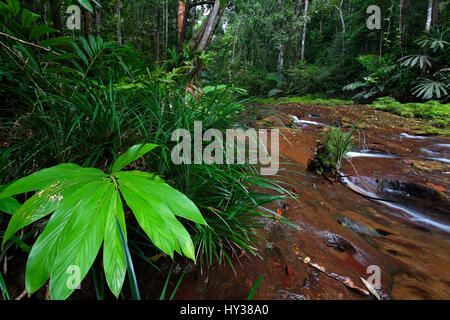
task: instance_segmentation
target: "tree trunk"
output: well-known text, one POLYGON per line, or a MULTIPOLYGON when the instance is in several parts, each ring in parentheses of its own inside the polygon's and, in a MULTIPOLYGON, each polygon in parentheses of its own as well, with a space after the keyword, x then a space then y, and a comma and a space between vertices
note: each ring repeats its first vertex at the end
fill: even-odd
POLYGON ((53 19, 53 28, 57 30, 58 30, 58 35, 62 35, 63 33, 61 15, 61 0, 52 0, 51 2, 51 6, 53 11, 52 21, 53 19))
POLYGON ((139 34, 138 47, 142 50, 143 29, 144 21, 144 0, 141 0, 141 1, 140 5, 138 9, 138 13, 139 21, 138 20, 139 34))
POLYGON ((191 41, 189 45, 191 50, 196 50, 207 51, 209 45, 216 29, 224 12, 225 4, 221 6, 221 0, 214 0, 214 4, 212 9, 208 16, 202 24, 197 33, 191 41))
POLYGON ((224 13, 225 9, 225 5, 221 6, 217 15, 215 21, 212 31, 211 33, 210 31, 205 47, 201 50, 207 51, 210 46, 211 42, 216 31, 220 23, 220 21, 224 13))
POLYGON ((433 8, 432 19, 432 26, 436 26, 438 22, 439 18, 439 0, 434 0, 433 8))
MULTIPOLYGON (((96 28, 96 32, 97 36, 101 36, 101 7, 97 6, 95 8, 95 12, 96 28)), ((101 0, 97 0, 98 4, 101 4, 101 0)))
POLYGON ((156 36, 156 60, 159 61, 160 55, 160 19, 161 21, 160 12, 159 0, 157 0, 157 13, 156 36))
POLYGON ((93 20, 92 13, 87 10, 83 9, 84 27, 84 31, 85 37, 88 37, 88 35, 92 35, 93 33, 93 20))
MULTIPOLYGON (((278 64, 278 68, 277 72, 279 80, 281 80, 283 68, 284 68, 284 47, 282 43, 280 43, 279 47, 278 64)), ((278 87, 278 84, 277 85, 278 87)))
POLYGON ((432 22, 433 4, 433 0, 428 0, 427 18, 426 21, 425 31, 429 32, 431 27, 432 22))
POLYGON ((165 25, 164 30, 164 48, 163 57, 166 58, 168 49, 168 0, 165 0, 164 3, 164 17, 165 17, 164 21, 165 25))
POLYGON ((403 16, 404 0, 400 0, 399 5, 399 42, 400 48, 403 54, 403 18, 404 20, 403 16))
POLYGON ((303 65, 304 59, 305 48, 306 34, 307 23, 308 13, 308 8, 309 0, 306 0, 305 3, 304 15, 303 20, 304 18, 303 29, 302 39, 301 58, 301 62, 303 65))
POLYGON ((345 39, 346 35, 346 27, 343 12, 343 0, 341 0, 340 3, 339 7, 337 6, 335 6, 338 10, 339 11, 342 28, 342 54, 345 55, 346 47, 346 43, 345 39))
POLYGON ((186 3, 180 0, 178 3, 177 21, 178 23, 178 39, 180 43, 181 41, 181 36, 182 32, 186 30, 186 25, 187 17, 189 9, 189 4, 188 0, 186 0, 186 3))
POLYGON ((122 44, 121 26, 121 0, 117 0, 116 5, 117 24, 117 40, 119 44, 122 44))
MULTIPOLYGON (((298 62, 298 58, 299 44, 300 46, 298 32, 298 27, 296 26, 294 31, 295 37, 294 53, 293 62, 293 68, 294 70, 297 68, 298 62)), ((296 23, 298 18, 299 12, 299 0, 295 0, 294 9, 294 20, 296 23)), ((292 81, 295 82, 295 79, 292 81)))

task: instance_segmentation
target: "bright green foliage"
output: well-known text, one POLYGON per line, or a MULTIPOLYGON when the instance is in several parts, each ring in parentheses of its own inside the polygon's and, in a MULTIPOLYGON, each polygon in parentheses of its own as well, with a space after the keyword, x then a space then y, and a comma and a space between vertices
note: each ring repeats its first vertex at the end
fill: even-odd
POLYGON ((444 127, 449 124, 450 118, 450 104, 442 104, 436 101, 431 100, 425 103, 401 103, 390 97, 382 97, 373 102, 372 106, 379 110, 387 111, 403 116, 413 118, 430 119, 434 119, 438 127, 444 127))
POLYGON ((412 90, 414 95, 418 97, 426 100, 435 98, 440 99, 448 99, 448 93, 450 89, 450 81, 448 64, 446 64, 446 59, 448 62, 448 47, 450 43, 444 39, 448 39, 448 32, 433 28, 428 32, 426 32, 415 42, 421 46, 425 53, 407 56, 400 59, 401 65, 413 69, 417 69, 421 72, 421 76, 416 83, 412 90), (434 70, 427 78, 422 77, 429 69, 434 70), (427 55, 432 52, 433 56, 427 55))
POLYGON ((29 294, 35 292, 50 278, 50 293, 52 299, 66 299, 76 287, 68 285, 73 266, 79 268, 81 281, 86 275, 94 261, 103 242, 103 261, 106 278, 111 290, 117 297, 121 290, 126 270, 126 262, 117 222, 125 229, 125 221, 121 195, 134 214, 139 224, 156 246, 171 257, 175 251, 195 261, 194 246, 189 234, 183 225, 177 220, 176 215, 199 224, 206 224, 198 208, 184 195, 168 185, 156 175, 139 171, 119 171, 157 146, 153 144, 134 145, 112 164, 110 176, 98 169, 84 168, 74 164, 63 164, 39 171, 16 181, 4 189, 0 194, 0 198, 7 199, 13 195, 36 191, 13 215, 3 238, 3 246, 16 231, 52 213, 47 225, 36 241, 29 256, 26 269, 26 287, 29 294))
POLYGON ((351 128, 348 133, 343 132, 340 128, 334 127, 330 127, 328 131, 324 133, 324 136, 318 148, 314 159, 309 167, 311 170, 315 170, 319 173, 329 172, 337 178, 338 178, 343 159, 351 150, 353 142, 353 133, 356 127, 356 122, 351 128))
MULTIPOLYGON (((10 214, 14 214, 21 206, 21 205, 15 198, 11 197, 8 197, 4 198, 0 198, 0 212, 4 212, 10 214)), ((0 194, 6 187, 6 185, 1 185, 0 188, 0 194)))
POLYGON ((286 97, 278 99, 269 98, 267 99, 262 99, 261 102, 269 104, 271 103, 282 104, 294 104, 315 105, 324 105, 328 106, 339 105, 350 105, 355 103, 350 100, 332 99, 328 99, 312 95, 305 95, 307 96, 295 97, 286 97))

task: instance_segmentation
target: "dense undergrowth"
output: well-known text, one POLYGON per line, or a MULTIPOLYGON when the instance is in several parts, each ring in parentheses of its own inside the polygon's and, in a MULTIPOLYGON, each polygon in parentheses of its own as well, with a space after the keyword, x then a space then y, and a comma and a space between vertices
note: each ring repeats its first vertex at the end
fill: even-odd
POLYGON ((298 97, 296 96, 291 97, 273 98, 267 98, 259 100, 261 103, 270 104, 289 104, 291 103, 309 105, 323 105, 327 106, 340 105, 350 105, 355 103, 351 100, 343 100, 339 99, 327 98, 323 96, 311 95, 306 95, 298 97))
POLYGON ((371 106, 379 110, 385 111, 409 118, 415 118, 429 120, 433 120, 432 125, 438 129, 444 129, 450 125, 450 104, 443 104, 433 100, 428 101, 424 103, 401 103, 390 97, 382 97, 373 102, 371 106))
MULTIPOLYGON (((255 113, 242 97, 243 90, 214 85, 199 91, 187 75, 201 59, 198 53, 185 51, 167 60, 148 65, 142 63, 138 53, 132 47, 104 41, 101 37, 90 36, 86 38, 54 37, 39 41, 54 32, 53 28, 33 25, 38 16, 14 6, 1 11, 1 29, 10 35, 4 39, 0 52, 0 90, 2 97, 0 167, 0 185, 9 185, 14 181, 39 170, 63 163, 73 163, 83 167, 93 167, 106 171, 116 159, 130 147, 139 143, 150 143, 160 146, 152 153, 131 163, 126 169, 154 173, 163 178, 168 185, 183 193, 198 207, 206 222, 201 224, 186 220, 182 221, 192 238, 195 246, 195 258, 201 267, 225 261, 233 266, 232 259, 243 253, 250 255, 257 255, 256 243, 259 239, 258 228, 262 227, 262 217, 274 218, 277 214, 267 209, 262 210, 262 205, 290 194, 275 177, 267 178, 259 176, 256 165, 244 164, 173 164, 170 154, 177 142, 172 140, 173 131, 180 128, 188 130, 193 137, 194 121, 202 121, 203 129, 215 128, 224 133, 227 128, 246 127, 248 113, 255 113)), ((134 218, 127 222, 128 243, 132 256, 155 266, 152 257, 161 252, 134 218)), ((1 258, 6 257, 6 252, 23 251, 29 253, 37 233, 49 223, 47 218, 42 217, 15 235, 9 235, 12 240, 3 247, 1 258)), ((4 231, 10 219, 9 215, 0 212, 0 229, 4 231)), ((91 270, 97 287, 103 278, 94 275, 100 261, 96 260, 91 270)), ((32 191, 14 199, 22 203, 34 196, 32 191)), ((2 293, 7 297, 8 279, 1 277, 2 293)), ((128 294, 120 293, 120 297, 126 298, 128 294)))
MULTIPOLYGON (((425 120, 423 127, 423 131, 428 134, 450 134, 450 104, 445 104, 438 101, 432 100, 425 102, 420 102, 402 103, 397 101, 391 97, 380 97, 370 104, 364 105, 368 108, 372 108, 398 115, 403 117, 421 120, 425 120)), ((321 96, 311 95, 296 97, 268 98, 258 99, 259 103, 270 105, 296 104, 301 105, 320 105, 330 107, 341 105, 351 105, 356 103, 352 100, 330 99, 321 96)))

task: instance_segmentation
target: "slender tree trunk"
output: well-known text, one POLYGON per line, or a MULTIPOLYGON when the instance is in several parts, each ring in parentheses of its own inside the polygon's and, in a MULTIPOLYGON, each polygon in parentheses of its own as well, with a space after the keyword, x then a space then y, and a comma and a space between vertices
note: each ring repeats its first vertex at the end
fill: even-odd
POLYGON ((342 28, 342 54, 345 55, 346 49, 346 39, 345 41, 346 33, 346 27, 343 12, 343 0, 341 0, 340 3, 339 7, 337 6, 335 6, 338 10, 339 11, 342 28))
POLYGON ((138 47, 142 50, 143 33, 144 17, 144 0, 141 0, 140 7, 139 5, 138 12, 139 21, 138 25, 139 31, 138 47))
MULTIPOLYGON (((298 58, 299 44, 300 46, 298 32, 298 27, 296 26, 294 30, 295 40, 294 50, 293 57, 293 68, 294 70, 297 68, 298 62, 298 58)), ((299 0, 295 0, 294 9, 294 21, 297 22, 299 14, 299 0)), ((293 83, 295 83, 295 78, 294 76, 293 83)))
POLYGON ((164 7, 165 25, 165 30, 164 35, 165 33, 164 42, 164 48, 163 57, 166 58, 168 49, 168 0, 165 0, 164 3, 165 9, 164 7))
POLYGON ((92 35, 93 33, 93 18, 92 13, 87 10, 83 9, 84 27, 84 31, 85 37, 88 37, 88 35, 92 35))
POLYGON ((57 30, 58 30, 58 35, 62 35, 63 33, 61 15, 61 0, 52 0, 51 2, 51 6, 53 10, 53 14, 52 18, 53 22, 53 28, 57 30))
MULTIPOLYGON (((43 6, 44 12, 43 16, 44 20, 44 23, 47 27, 48 25, 48 14, 49 8, 48 3, 44 3, 43 6)), ((46 39, 49 39, 50 35, 49 33, 46 33, 46 39)))
MULTIPOLYGON (((96 28, 96 32, 97 36, 101 36, 102 23, 101 16, 101 7, 97 6, 95 8, 95 12, 96 28)), ((97 0, 97 1, 101 6, 101 0, 97 0)))
POLYGON ((206 51, 211 41, 215 31, 217 27, 224 12, 225 4, 221 7, 221 0, 214 0, 214 4, 209 14, 190 43, 189 46, 191 50, 197 50, 206 51))
POLYGON ((307 24, 308 12, 308 8, 309 0, 306 0, 305 3, 304 15, 303 20, 304 18, 303 28, 302 39, 301 58, 301 62, 303 65, 304 59, 305 50, 306 32, 307 24))
POLYGON ((320 35, 322 35, 323 23, 323 18, 324 16, 322 11, 321 13, 321 17, 320 21, 319 30, 320 35))
POLYGON ((121 0, 117 0, 116 5, 117 24, 116 29, 117 27, 117 40, 119 44, 122 44, 121 26, 121 0))
POLYGON ((284 68, 284 46, 281 42, 279 45, 278 66, 278 78, 281 80, 283 68, 284 68))
POLYGON ((183 30, 185 34, 186 26, 187 16, 189 12, 189 4, 188 0, 186 0, 186 3, 180 0, 178 3, 177 21, 178 23, 178 39, 181 44, 181 35, 183 32, 183 30))
MULTIPOLYGON (((192 8, 193 12, 192 27, 192 32, 191 32, 193 36, 195 34, 195 30, 197 19, 197 10, 194 6, 194 8, 192 8)), ((184 40, 185 42, 185 39, 184 40)))
POLYGON ((404 0, 400 0, 399 5, 399 45, 403 56, 403 21, 403 16, 404 0))
POLYGON ((439 0, 434 0, 433 8, 432 19, 432 26, 436 26, 438 24, 439 16, 439 0))
POLYGON ((216 34, 216 31, 220 23, 220 21, 224 13, 225 9, 225 5, 221 6, 217 15, 215 19, 215 21, 212 32, 210 32, 205 46, 202 50, 207 51, 210 46, 211 42, 213 38, 214 34, 216 34))
POLYGON ((211 34, 212 34, 216 19, 219 13, 220 7, 220 0, 216 0, 209 16, 208 17, 206 28, 204 32, 204 34, 199 43, 199 49, 203 51, 206 47, 209 38, 211 34))
POLYGON ((427 17, 426 22, 425 31, 429 32, 431 27, 432 22, 433 4, 433 0, 428 0, 427 17))
MULTIPOLYGON (((425 28, 425 31, 429 32, 432 24, 433 10, 433 0, 428 0, 427 17, 425 28)), ((425 63, 422 68, 421 73, 422 77, 423 76, 427 73, 427 64, 425 63)), ((428 50, 425 46, 424 53, 424 55, 428 55, 428 50)))
MULTIPOLYGON (((236 26, 236 27, 233 44, 232 49, 231 61, 228 65, 229 80, 231 83, 232 79, 231 68, 233 66, 235 59, 235 51, 236 45, 238 38, 238 34, 240 26, 240 21, 239 21, 236 26)), ((237 15, 235 11, 234 13, 236 18, 236 23, 238 20, 237 15)))
POLYGON ((160 25, 161 27, 160 19, 161 21, 160 9, 159 0, 157 0, 157 13, 156 36, 156 60, 159 61, 160 57, 160 25))

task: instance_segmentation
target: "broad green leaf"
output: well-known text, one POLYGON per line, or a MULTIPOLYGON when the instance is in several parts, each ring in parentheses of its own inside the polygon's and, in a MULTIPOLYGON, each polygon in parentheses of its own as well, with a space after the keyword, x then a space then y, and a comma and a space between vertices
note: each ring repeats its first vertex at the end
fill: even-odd
POLYGON ((37 193, 25 202, 13 215, 5 232, 2 243, 2 247, 14 233, 25 226, 42 218, 54 211, 60 203, 61 196, 60 195, 60 186, 54 188, 50 188, 37 193))
POLYGON ((90 47, 90 45, 86 39, 87 38, 81 37, 79 38, 83 48, 88 55, 91 61, 94 59, 95 51, 92 50, 94 49, 90 47))
MULTIPOLYGON (((11 197, 6 197, 8 198, 4 198, 0 199, 0 212, 4 212, 10 214, 14 214, 21 206, 21 204, 15 198, 11 197)), ((0 193, 8 186, 6 185, 0 185, 0 193)))
POLYGON ((90 0, 78 0, 78 1, 80 5, 91 13, 94 13, 93 8, 89 1, 90 0))
POLYGON ((105 231, 105 227, 112 198, 114 191, 114 185, 109 181, 104 181, 96 190, 86 197, 81 200, 79 205, 70 217, 66 224, 61 236, 62 238, 58 248, 56 259, 50 275, 50 295, 53 300, 64 300, 72 293, 85 277, 96 257, 100 249, 105 231))
POLYGON ((81 177, 80 179, 72 180, 64 184, 59 184, 57 183, 41 191, 36 193, 21 206, 20 209, 15 212, 10 221, 4 236, 2 246, 6 243, 6 242, 15 232, 28 225, 44 217, 57 209, 65 197, 72 194, 76 190, 78 189, 86 183, 95 179, 99 180, 98 176, 81 177))
POLYGON ((43 62, 48 61, 63 60, 76 57, 75 55, 71 53, 57 54, 51 53, 47 53, 41 57, 41 61, 43 62))
POLYGON ((19 14, 20 10, 20 4, 18 0, 7 0, 7 5, 9 9, 13 16, 17 16, 19 14))
POLYGON ((103 249, 103 262, 106 279, 109 287, 115 296, 117 297, 121 291, 126 272, 126 265, 125 254, 123 250, 120 238, 120 232, 117 220, 118 220, 124 231, 126 239, 126 231, 124 214, 119 192, 114 190, 110 205, 105 229, 103 249))
POLYGON ((19 42, 16 42, 15 44, 19 49, 21 51, 29 58, 29 62, 33 67, 36 71, 40 71, 41 69, 40 65, 35 54, 29 45, 25 45, 19 42))
MULTIPOLYGON (((150 227, 155 223, 151 220, 157 218, 163 221, 164 225, 165 236, 169 235, 169 238, 173 244, 173 248, 169 248, 171 254, 175 250, 181 254, 178 248, 181 248, 183 254, 195 261, 194 246, 189 234, 185 228, 176 218, 173 212, 169 207, 169 203, 158 197, 154 192, 160 183, 152 184, 150 180, 141 178, 131 179, 119 179, 119 188, 123 194, 125 199, 135 215, 139 223, 155 244, 167 253, 164 249, 159 246, 157 242, 153 241, 152 233, 155 229, 150 227), (132 199, 129 204, 130 192, 135 201, 140 201, 134 204, 132 199)), ((160 226, 157 227, 159 231, 160 226)))
POLYGON ((40 16, 39 14, 34 13, 29 10, 25 8, 25 9, 22 10, 22 26, 26 28, 30 27, 33 22, 37 20, 40 16))
POLYGON ((117 159, 115 161, 112 165, 110 171, 113 172, 119 171, 124 167, 134 161, 138 159, 148 152, 157 147, 157 145, 148 143, 144 144, 138 144, 131 147, 123 154, 117 159))
POLYGON ((150 188, 153 194, 163 201, 170 208, 174 215, 187 219, 200 224, 206 224, 206 222, 195 204, 186 196, 182 193, 163 182, 158 176, 138 171, 129 171, 127 172, 118 172, 114 174, 121 180, 130 181, 141 186, 145 185, 145 188, 150 188))
POLYGON ((26 290, 30 294, 36 291, 46 282, 49 277, 56 258, 58 247, 61 241, 61 235, 65 229, 67 221, 76 210, 81 203, 80 199, 84 199, 86 195, 90 195, 94 191, 102 184, 102 180, 98 179, 90 182, 84 183, 71 194, 63 198, 62 203, 50 218, 45 228, 38 238, 33 246, 27 261, 26 272, 26 290))
POLYGON ((73 46, 78 56, 83 62, 87 67, 89 65, 89 61, 86 56, 80 48, 75 42, 72 42, 72 46, 73 46))
POLYGON ((168 255, 173 257, 173 252, 175 249, 176 243, 171 231, 164 220, 160 215, 160 210, 169 210, 164 204, 159 205, 159 203, 151 201, 142 195, 138 190, 131 188, 124 184, 121 184, 119 188, 127 204, 133 212, 139 224, 155 245, 168 255))
POLYGON ((83 168, 74 164, 69 163, 67 164, 62 164, 49 168, 38 171, 28 176, 22 178, 9 185, 4 191, 0 193, 0 199, 14 195, 37 190, 43 190, 52 185, 57 183, 62 184, 71 181, 83 178, 92 178, 96 177, 101 178, 107 176, 102 171, 94 168, 83 168))
POLYGON ((11 197, 6 197, 8 198, 4 198, 0 199, 0 211, 3 212, 10 214, 14 214, 21 206, 21 204, 15 198, 11 197))
POLYGON ((90 47, 92 48, 93 52, 97 53, 98 51, 102 49, 101 47, 97 46, 97 42, 95 36, 91 35, 89 35, 88 38, 90 47))
POLYGON ((71 38, 64 36, 59 36, 61 37, 57 37, 46 40, 43 40, 39 42, 39 45, 46 47, 58 46, 66 44, 73 43, 73 41, 71 38))
POLYGON ((29 36, 30 40, 34 40, 48 33, 52 33, 57 32, 57 30, 53 28, 43 25, 38 25, 31 30, 29 36))

